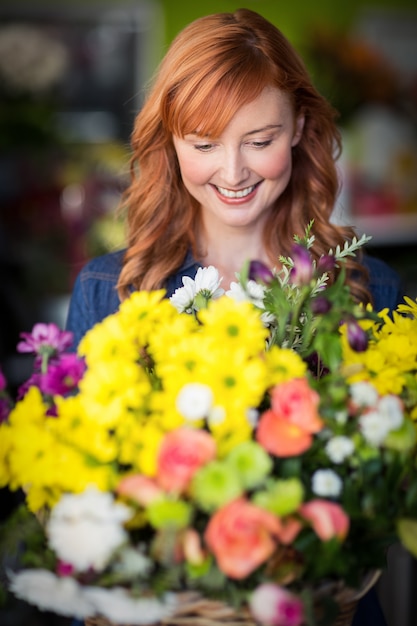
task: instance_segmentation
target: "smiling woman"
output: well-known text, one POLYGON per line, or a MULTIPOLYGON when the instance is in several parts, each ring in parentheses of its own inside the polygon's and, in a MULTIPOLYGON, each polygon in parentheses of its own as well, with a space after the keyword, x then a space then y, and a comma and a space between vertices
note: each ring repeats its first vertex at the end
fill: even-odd
MULTIPOLYGON (((291 256, 295 236, 302 239, 308 225, 312 226, 312 246, 310 252, 315 263, 323 262, 329 250, 341 250, 356 238, 353 227, 337 225, 331 220, 339 192, 339 180, 336 162, 341 150, 341 141, 333 108, 314 86, 303 62, 281 31, 257 13, 246 9, 211 15, 192 21, 173 41, 151 84, 143 106, 136 117, 131 140, 131 181, 122 199, 121 210, 126 212, 127 230, 127 250, 93 259, 78 276, 71 300, 67 326, 74 334, 75 346, 91 327, 116 310, 132 291, 165 289, 165 296, 172 296, 178 288, 185 287, 208 265, 220 272, 222 286, 228 289, 247 260, 258 260, 267 271, 279 270, 283 258, 291 256)), ((397 275, 384 264, 360 252, 346 256, 342 277, 340 263, 329 268, 329 285, 342 278, 356 301, 364 304, 373 303, 375 309, 394 309, 401 299, 397 275)), ((384 625, 383 616, 372 595, 360 604, 354 624, 384 625)), ((181 296, 181 305, 187 307, 189 292, 181 296)))

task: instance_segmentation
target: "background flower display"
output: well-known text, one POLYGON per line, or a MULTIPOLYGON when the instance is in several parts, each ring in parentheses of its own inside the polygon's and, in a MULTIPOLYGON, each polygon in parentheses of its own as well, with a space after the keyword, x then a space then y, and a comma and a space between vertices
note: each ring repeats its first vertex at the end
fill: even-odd
POLYGON ((283 626, 332 624, 338 609, 334 595, 324 594, 318 604, 316 592, 328 583, 357 588, 368 573, 385 566, 385 549, 398 538, 413 554, 417 554, 417 478, 416 455, 417 383, 417 304, 408 297, 392 316, 354 304, 344 283, 343 258, 356 252, 367 239, 356 240, 314 262, 309 251, 314 242, 310 224, 303 239, 296 238, 292 258, 280 258, 282 269, 273 273, 256 261, 247 265, 226 294, 215 267, 203 268, 168 300, 164 291, 133 293, 118 310, 87 333, 76 354, 67 352, 72 337, 52 324, 37 324, 31 333, 23 333, 18 349, 35 353, 34 374, 21 388, 14 408, 6 392, 6 381, 1 378, 0 484, 25 491, 25 503, 3 531, 23 545, 23 557, 9 576, 12 593, 47 610, 81 618, 99 614, 116 623, 153 624, 176 615, 191 593, 250 615, 261 624, 283 626), (328 272, 336 264, 341 268, 339 278, 331 285, 328 272))

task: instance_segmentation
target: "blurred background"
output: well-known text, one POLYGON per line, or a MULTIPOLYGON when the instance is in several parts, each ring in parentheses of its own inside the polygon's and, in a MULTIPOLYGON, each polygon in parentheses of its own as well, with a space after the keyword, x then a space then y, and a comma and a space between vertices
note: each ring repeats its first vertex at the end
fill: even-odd
MULTIPOLYGON (((20 331, 29 331, 37 321, 65 323, 68 301, 75 276, 89 258, 124 246, 124 230, 115 213, 121 193, 128 179, 129 140, 134 118, 143 100, 144 88, 174 35, 191 20, 209 13, 234 10, 242 6, 258 11, 278 26, 304 57, 317 87, 339 111, 344 150, 339 169, 344 186, 333 219, 356 226, 357 232, 373 236, 368 250, 398 270, 404 282, 404 293, 417 297, 417 9, 415 0, 292 0, 247 0, 237 1, 189 0, 38 0, 0 1, 0 364, 13 390, 30 374, 31 361, 14 354, 20 331)), ((389 626, 417 626, 417 581, 415 561, 395 546, 389 556, 389 570, 377 586, 389 626)), ((0 624, 27 624, 0 609, 0 624)), ((7 492, 2 494, 2 518, 14 503, 7 492)), ((47 621, 44 615, 38 624, 55 623, 47 621)))

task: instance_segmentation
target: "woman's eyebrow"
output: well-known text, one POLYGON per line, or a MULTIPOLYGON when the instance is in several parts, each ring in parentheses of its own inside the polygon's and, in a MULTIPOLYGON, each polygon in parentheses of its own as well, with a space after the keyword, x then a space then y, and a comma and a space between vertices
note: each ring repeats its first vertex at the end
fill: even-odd
POLYGON ((250 135, 260 133, 268 130, 277 129, 282 127, 282 124, 271 124, 267 125, 258 129, 255 129, 247 132, 245 135, 250 135))

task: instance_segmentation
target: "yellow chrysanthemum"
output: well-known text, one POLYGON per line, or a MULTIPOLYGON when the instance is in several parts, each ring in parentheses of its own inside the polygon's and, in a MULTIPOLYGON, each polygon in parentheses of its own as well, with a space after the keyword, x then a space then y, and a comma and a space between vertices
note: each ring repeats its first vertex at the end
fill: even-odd
POLYGON ((107 463, 115 461, 117 456, 117 447, 109 427, 105 420, 96 419, 86 408, 85 398, 81 395, 65 398, 57 398, 57 406, 59 417, 51 426, 51 429, 59 440, 79 451, 84 457, 89 456, 96 463, 107 463))
POLYGON ((293 350, 284 348, 274 345, 265 353, 265 359, 269 386, 273 386, 292 379, 302 377, 305 375, 307 368, 306 364, 300 356, 293 350))
POLYGON ((86 411, 99 420, 106 422, 108 426, 113 426, 121 419, 127 410, 139 408, 145 400, 151 389, 150 381, 143 369, 136 364, 122 359, 94 362, 94 366, 88 369, 80 383, 79 387, 85 404, 86 411))
POLYGON ((199 317, 207 333, 211 335, 218 345, 226 345, 236 347, 245 347, 248 353, 255 354, 265 349, 265 342, 268 336, 268 331, 264 326, 260 318, 260 312, 250 302, 237 302, 230 298, 226 297, 222 297, 209 303, 208 308, 199 312, 199 317))
POLYGON ((138 355, 138 349, 134 341, 127 339, 130 333, 131 329, 121 316, 115 314, 109 316, 95 326, 84 335, 80 342, 78 350, 79 354, 85 356, 87 364, 91 366, 102 360, 108 361, 114 358, 122 358, 134 361, 138 355))

